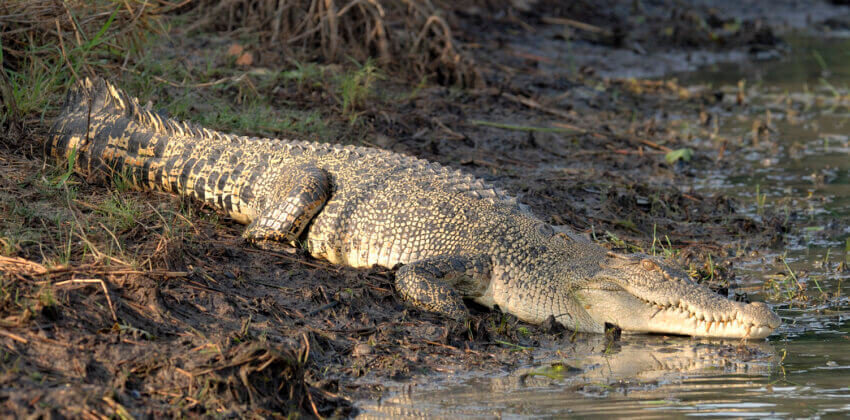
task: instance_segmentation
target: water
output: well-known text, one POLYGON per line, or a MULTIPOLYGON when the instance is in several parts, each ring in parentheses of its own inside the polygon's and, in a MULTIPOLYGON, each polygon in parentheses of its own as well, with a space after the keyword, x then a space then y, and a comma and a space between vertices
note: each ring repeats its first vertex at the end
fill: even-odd
POLYGON ((682 338, 663 340, 657 337, 634 337, 622 341, 619 348, 607 350, 603 338, 565 347, 561 353, 574 355, 557 361, 578 370, 559 367, 560 374, 547 363, 499 377, 468 379, 461 384, 447 385, 451 379, 430 389, 399 393, 381 401, 361 406, 367 409, 364 418, 432 416, 449 418, 536 417, 559 417, 576 414, 583 417, 638 416, 645 418, 677 416, 802 417, 850 411, 850 388, 847 380, 850 367, 850 353, 828 355, 834 351, 822 337, 816 336, 785 342, 751 343, 743 347, 737 342, 723 343, 682 338))
POLYGON ((850 416, 850 302, 844 289, 850 285, 850 127, 850 38, 820 39, 790 37, 793 55, 781 61, 717 65, 678 77, 683 85, 726 91, 725 101, 709 110, 719 117, 715 133, 700 139, 710 146, 724 140, 747 146, 723 156, 728 165, 697 180, 694 188, 702 192, 720 192, 739 199, 743 212, 755 218, 786 218, 791 228, 786 242, 736 268, 744 290, 771 302, 784 321, 783 327, 765 342, 750 343, 627 335, 620 343, 606 343, 604 337, 587 337, 558 349, 535 349, 533 365, 511 373, 435 377, 430 384, 411 388, 400 385, 383 400, 360 402, 364 418, 418 417, 458 418, 583 417, 638 416, 642 418, 693 417, 722 417, 813 418, 850 416), (754 139, 753 129, 755 120, 768 125, 770 134, 754 139), (746 107, 736 105, 737 91, 745 92, 746 107))

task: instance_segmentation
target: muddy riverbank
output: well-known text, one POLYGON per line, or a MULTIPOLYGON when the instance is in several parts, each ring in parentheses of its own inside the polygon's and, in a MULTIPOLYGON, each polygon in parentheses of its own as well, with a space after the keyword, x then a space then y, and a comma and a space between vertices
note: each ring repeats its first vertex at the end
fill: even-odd
MULTIPOLYGON (((728 102, 731 111, 747 108, 746 93, 684 86, 672 79, 628 79, 630 75, 655 76, 722 59, 773 59, 788 53, 781 32, 788 26, 814 28, 848 10, 824 3, 809 9, 810 19, 799 21, 795 2, 731 18, 735 6, 621 3, 592 6, 579 2, 562 10, 550 3, 546 15, 516 6, 499 12, 477 4, 453 11, 451 22, 460 50, 468 52, 483 83, 463 88, 440 84, 439 74, 419 79, 373 62, 348 64, 262 60, 251 39, 237 32, 207 31, 179 33, 180 15, 168 15, 165 36, 152 36, 139 54, 115 63, 112 81, 173 115, 217 129, 261 136, 290 137, 379 147, 436 161, 500 184, 517 195, 545 221, 569 227, 612 249, 661 254, 723 293, 736 294, 738 265, 766 248, 782 244, 794 221, 773 208, 757 215, 740 211, 748 205, 728 196, 693 188, 704 173, 722 164, 739 145, 708 142, 718 121, 709 108, 728 102)), ((557 325, 535 326, 519 322, 512 316, 476 308, 467 326, 407 307, 394 291, 391 271, 345 269, 306 257, 303 252, 271 253, 248 247, 240 237, 243 227, 196 203, 163 194, 133 191, 118 177, 105 187, 74 176, 61 164, 45 163, 36 146, 47 135, 52 102, 45 111, 28 110, 17 120, 4 115, 5 134, 0 153, 0 267, 2 271, 0 341, 3 349, 2 408, 9 415, 37 412, 79 416, 273 416, 294 411, 306 416, 347 416, 357 412, 352 400, 379 397, 389 385, 426 383, 455 374, 503 374, 563 351, 619 347, 615 340, 572 333, 557 325)), ((728 360, 759 363, 776 355, 758 348, 736 353, 736 343, 723 344, 728 360)))
MULTIPOLYGON (((781 216, 786 230, 776 241, 761 247, 731 249, 737 290, 770 302, 786 323, 765 342, 729 342, 668 337, 626 337, 616 343, 585 340, 525 350, 534 356, 512 372, 476 374, 468 372, 445 375, 411 388, 396 383, 382 398, 358 402, 368 419, 415 415, 481 417, 499 416, 664 417, 697 416, 744 417, 817 417, 846 414, 850 391, 846 384, 850 305, 843 286, 850 277, 850 225, 850 165, 846 130, 847 112, 848 38, 843 34, 827 38, 796 32, 783 35, 792 52, 780 60, 724 63, 677 75, 683 85, 724 92, 724 99, 706 106, 704 113, 717 123, 708 133, 694 134, 694 142, 716 151, 712 164, 705 167, 693 181, 695 190, 704 194, 719 193, 736 199, 738 213, 756 220, 781 216), (738 104, 738 93, 743 91, 744 105, 738 104)), ((687 118, 670 117, 672 128, 684 132, 696 132, 687 118)))

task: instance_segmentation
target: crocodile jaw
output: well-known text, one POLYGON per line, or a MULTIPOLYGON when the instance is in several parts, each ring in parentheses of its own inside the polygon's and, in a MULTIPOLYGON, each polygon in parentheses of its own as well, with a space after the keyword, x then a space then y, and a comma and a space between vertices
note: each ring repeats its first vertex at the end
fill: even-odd
POLYGON ((616 325, 624 331, 726 338, 764 338, 773 332, 781 323, 780 318, 763 303, 743 303, 730 300, 717 294, 705 286, 691 281, 684 272, 676 269, 655 258, 639 254, 625 255, 609 253, 606 259, 600 262, 601 270, 588 282, 578 287, 575 293, 590 317, 600 324, 609 323, 616 325))
POLYGON ((773 332, 780 324, 780 319, 761 302, 746 304, 728 300, 716 295, 717 311, 709 313, 687 303, 663 304, 641 299, 624 290, 617 291, 594 289, 588 289, 580 292, 583 302, 596 302, 585 305, 588 314, 599 323, 611 323, 628 332, 655 333, 724 338, 764 338, 773 332))

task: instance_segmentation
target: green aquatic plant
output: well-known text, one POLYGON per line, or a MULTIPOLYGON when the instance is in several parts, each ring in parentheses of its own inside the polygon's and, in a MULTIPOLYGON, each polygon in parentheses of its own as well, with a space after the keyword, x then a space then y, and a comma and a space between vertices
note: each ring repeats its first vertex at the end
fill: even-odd
POLYGON ((665 154, 665 159, 669 164, 673 164, 680 160, 685 162, 689 162, 692 158, 693 154, 693 150, 689 148, 680 148, 669 152, 665 154))

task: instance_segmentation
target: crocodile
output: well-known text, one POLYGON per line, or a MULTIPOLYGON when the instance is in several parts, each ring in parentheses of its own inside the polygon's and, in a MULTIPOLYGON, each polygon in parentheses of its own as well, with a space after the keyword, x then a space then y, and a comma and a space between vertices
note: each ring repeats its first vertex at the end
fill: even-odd
POLYGON ((313 257, 352 267, 380 266, 395 269, 396 292, 414 307, 463 322, 469 315, 464 299, 507 312, 528 323, 556 322, 575 331, 601 333, 609 323, 629 332, 736 338, 766 338, 781 322, 765 303, 744 303, 730 300, 691 280, 683 271, 653 256, 615 253, 544 222, 504 189, 447 166, 381 149, 295 140, 257 138, 226 134, 172 119, 102 79, 85 79, 72 86, 44 144, 47 157, 72 164, 75 171, 95 183, 120 174, 138 189, 163 191, 187 196, 210 205, 246 226, 243 236, 247 242, 260 248, 277 250, 301 247, 313 257))

